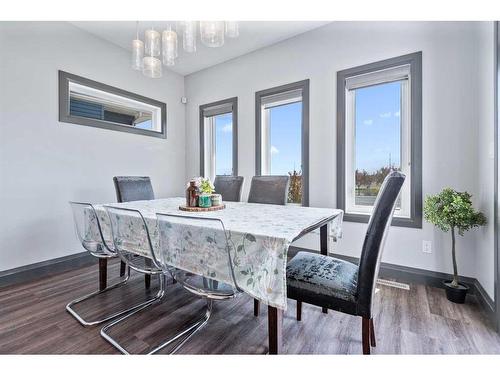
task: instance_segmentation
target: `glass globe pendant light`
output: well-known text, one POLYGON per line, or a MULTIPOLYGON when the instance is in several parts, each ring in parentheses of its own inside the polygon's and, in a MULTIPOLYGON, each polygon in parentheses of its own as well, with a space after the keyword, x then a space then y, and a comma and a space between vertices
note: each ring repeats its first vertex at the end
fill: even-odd
POLYGON ((145 51, 146 55, 154 57, 156 57, 160 55, 161 47, 160 43, 161 39, 160 37, 160 33, 154 30, 155 29, 150 29, 145 31, 145 51))
POLYGON ((150 78, 160 78, 162 75, 162 66, 161 61, 157 58, 150 56, 146 56, 143 60, 143 69, 142 71, 144 75, 150 78))
POLYGON ((132 41, 132 68, 135 70, 142 70, 143 66, 144 50, 144 44, 141 40, 137 39, 136 39, 132 41))
POLYGON ((225 32, 227 37, 232 38, 237 38, 239 35, 239 27, 238 22, 234 21, 226 21, 225 24, 225 32))
POLYGON ((143 65, 144 49, 144 43, 139 39, 138 26, 138 22, 136 22, 136 37, 137 38, 132 41, 132 57, 131 64, 133 69, 136 70, 142 70, 143 65))
POLYGON ((192 53, 196 51, 196 21, 183 21, 182 24, 182 35, 183 47, 184 51, 189 52, 187 53, 192 53))
POLYGON ((163 64, 167 66, 173 66, 175 63, 175 59, 178 55, 178 44, 177 33, 170 28, 167 30, 163 31, 162 36, 162 56, 163 64))
POLYGON ((200 21, 200 36, 202 43, 208 47, 221 47, 224 43, 224 39, 225 25, 224 21, 200 21))
POLYGON ((145 76, 152 78, 158 78, 162 76, 162 65, 161 61, 156 57, 160 55, 161 47, 161 42, 160 33, 152 29, 145 31, 145 52, 147 56, 143 58, 143 66, 142 71, 145 76))

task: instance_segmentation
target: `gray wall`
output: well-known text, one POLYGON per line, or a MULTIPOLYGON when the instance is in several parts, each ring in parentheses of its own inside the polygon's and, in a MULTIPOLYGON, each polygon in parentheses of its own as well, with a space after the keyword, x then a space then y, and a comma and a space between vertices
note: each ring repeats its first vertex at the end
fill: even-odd
POLYGON ((114 202, 115 196, 112 180, 113 175, 150 175, 156 195, 162 197, 182 194, 185 174, 185 130, 185 110, 179 99, 184 93, 184 77, 167 71, 163 78, 156 80, 147 79, 130 68, 129 55, 126 51, 91 35, 69 24, 60 22, 55 23, 1 22, 0 28, 0 271, 32 263, 84 251, 76 240, 68 200, 78 200, 96 202, 114 202), (58 73, 59 69, 159 100, 167 103, 167 140, 58 122, 58 73))
MULTIPOLYGON (((483 145, 478 149, 478 111, 487 108, 480 108, 478 94, 478 70, 483 58, 488 57, 488 43, 479 45, 488 27, 492 28, 492 23, 458 22, 337 22, 202 71, 187 76, 185 82, 188 104, 186 113, 187 129, 186 176, 196 175, 199 169, 198 140, 198 105, 238 95, 239 107, 239 173, 247 178, 244 195, 248 194, 249 180, 255 171, 254 160, 254 92, 260 90, 304 79, 310 78, 310 206, 336 206, 336 130, 335 126, 336 106, 336 71, 417 51, 423 51, 423 195, 434 193, 447 186, 472 192, 476 204, 483 208, 491 207, 492 191, 477 179, 492 172, 489 161, 478 170, 478 163, 485 161, 483 145)), ((452 272, 449 234, 444 234, 425 222, 422 229, 391 227, 382 261, 435 271, 452 272), (422 253, 422 240, 432 240, 433 254, 422 253)), ((493 295, 493 262, 487 263, 492 256, 492 230, 488 227, 465 235, 458 243, 459 269, 464 276, 479 277, 489 295, 493 295), (481 241, 476 240, 481 236, 487 238, 481 241)), ((346 255, 359 256, 366 224, 345 223, 344 237, 335 251, 346 255)), ((313 248, 318 246, 318 237, 312 235, 302 241, 301 245, 313 248)), ((487 137, 491 130, 486 123, 481 138, 487 137)))

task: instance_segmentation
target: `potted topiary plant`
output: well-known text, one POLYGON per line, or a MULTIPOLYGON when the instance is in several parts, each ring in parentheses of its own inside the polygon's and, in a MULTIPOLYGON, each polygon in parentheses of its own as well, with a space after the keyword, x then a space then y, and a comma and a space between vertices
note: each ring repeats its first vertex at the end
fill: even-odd
POLYGON ((461 236, 470 229, 486 224, 486 218, 482 213, 474 210, 471 200, 471 195, 467 192, 458 192, 450 188, 445 188, 439 194, 426 197, 424 205, 424 219, 446 232, 450 230, 452 241, 453 280, 444 282, 447 297, 451 302, 458 303, 464 303, 467 292, 469 288, 458 281, 458 275, 455 245, 456 240, 455 237, 456 231, 461 236))

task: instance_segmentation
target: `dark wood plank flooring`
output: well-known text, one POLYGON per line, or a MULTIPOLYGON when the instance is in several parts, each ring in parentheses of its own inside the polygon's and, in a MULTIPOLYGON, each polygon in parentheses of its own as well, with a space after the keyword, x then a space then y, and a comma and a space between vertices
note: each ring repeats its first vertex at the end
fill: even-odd
MULTIPOLYGON (((466 305, 454 305, 446 300, 443 290, 412 284, 409 291, 383 286, 377 292, 375 324, 377 345, 372 354, 447 354, 500 353, 500 338, 481 310, 474 296, 469 297, 466 305)), ((84 328, 65 311, 66 302, 97 289, 98 279, 96 265, 46 278, 38 281, 0 289, 0 353, 73 354, 116 354, 116 350, 100 337, 99 327, 84 328)), ((258 318, 253 316, 253 299, 244 294, 235 300, 217 302, 208 325, 180 350, 181 354, 263 354, 268 352, 267 329, 267 314, 264 305, 258 318)), ((283 320, 283 333, 284 353, 297 354, 361 354, 361 319, 334 312, 323 314, 319 308, 303 303, 302 322, 295 321, 295 302, 291 300, 283 320)), ((176 332, 202 314, 204 302, 190 295, 178 285, 170 285, 164 302, 139 314, 124 325, 112 328, 111 333, 125 344, 130 351, 140 353, 176 332)), ((125 307, 123 301, 141 301, 157 291, 157 280, 153 281, 151 290, 145 293, 143 277, 135 273, 126 287, 117 289, 78 309, 88 317, 120 307, 125 307)), ((119 261, 110 263, 108 283, 116 282, 119 274, 119 261)))

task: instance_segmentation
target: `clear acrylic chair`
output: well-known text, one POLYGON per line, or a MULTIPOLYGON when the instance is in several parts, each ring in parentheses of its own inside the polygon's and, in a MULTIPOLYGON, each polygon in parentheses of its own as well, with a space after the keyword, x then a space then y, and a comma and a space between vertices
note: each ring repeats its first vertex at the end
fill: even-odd
POLYGON ((235 279, 231 252, 232 248, 223 223, 221 219, 169 214, 157 214, 159 238, 159 246, 155 251, 155 260, 164 270, 168 270, 183 288, 207 301, 207 306, 204 316, 175 337, 184 337, 171 351, 171 355, 178 351, 184 343, 205 326, 211 316, 213 300, 225 300, 233 298, 241 292, 235 279))
MULTIPOLYGON (((115 258, 118 256, 112 243, 112 238, 105 239, 101 227, 100 221, 92 204, 79 202, 69 202, 72 209, 75 227, 77 236, 83 246, 91 255, 100 259, 106 259, 115 258)), ((75 311, 76 305, 121 286, 127 283, 130 277, 130 271, 129 269, 124 279, 113 285, 76 299, 70 302, 66 306, 66 310, 80 323, 85 326, 94 326, 116 318, 121 315, 126 314, 140 307, 149 301, 142 302, 120 311, 114 312, 110 315, 99 318, 95 320, 87 320, 75 311)))
MULTIPOLYGON (((117 202, 120 203, 143 200, 154 200, 155 197, 151 180, 149 176, 115 176, 113 178, 116 194, 117 202)), ((144 275, 146 289, 150 287, 151 277, 148 273, 144 275)), ((122 277, 125 273, 126 264, 122 260, 120 267, 120 274, 122 277)))
MULTIPOLYGON (((152 248, 158 245, 153 245, 148 227, 144 218, 140 211, 136 210, 109 206, 105 206, 110 221, 113 243, 116 251, 121 260, 125 262, 128 267, 138 272, 146 274, 159 276, 159 290, 155 297, 133 311, 102 327, 101 332, 101 336, 117 349, 124 354, 130 354, 125 347, 110 335, 109 330, 113 327, 125 321, 139 312, 164 300, 166 289, 166 277, 169 273, 168 269, 159 266, 152 248)), ((173 338, 158 345, 146 354, 153 354, 160 350, 172 342, 173 338)), ((156 219, 154 224, 156 227, 156 219)))

